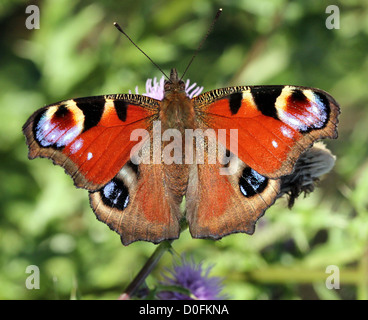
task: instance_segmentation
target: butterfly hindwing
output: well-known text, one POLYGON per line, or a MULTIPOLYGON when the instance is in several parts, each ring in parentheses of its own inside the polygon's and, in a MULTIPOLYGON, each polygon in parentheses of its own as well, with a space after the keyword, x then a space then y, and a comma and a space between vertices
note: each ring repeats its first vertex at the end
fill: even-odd
POLYGON ((159 101, 144 96, 127 94, 121 95, 100 96, 67 100, 47 106, 35 112, 24 125, 23 129, 29 148, 29 158, 44 157, 52 159, 54 163, 65 168, 66 172, 73 178, 76 186, 93 191, 102 187, 113 178, 130 158, 130 150, 137 142, 131 140, 130 134, 134 129, 149 128, 152 122, 157 116, 159 101))
POLYGON ((279 194, 281 181, 280 179, 270 179, 262 176, 248 166, 236 156, 232 154, 228 163, 225 167, 219 163, 213 164, 200 164, 192 166, 186 199, 187 217, 190 231, 193 237, 198 238, 207 238, 218 239, 231 233, 242 232, 253 234, 257 220, 261 217, 266 209, 273 204, 279 194))
MULTIPOLYGON (((198 121, 198 126, 203 128, 226 129, 228 140, 230 129, 236 129, 238 133, 237 151, 229 147, 230 151, 234 152, 245 163, 260 174, 270 178, 278 178, 291 173, 299 156, 317 140, 324 138, 336 138, 339 109, 338 105, 334 99, 324 91, 305 87, 287 86, 240 86, 215 90, 203 94, 193 99, 194 107, 198 121)), ((227 146, 226 141, 219 141, 227 146)))
POLYGON ((181 217, 180 204, 173 196, 164 182, 165 178, 162 165, 158 164, 144 164, 134 165, 130 160, 120 171, 118 175, 102 188, 94 192, 90 192, 90 203, 98 219, 106 224, 113 230, 119 233, 123 244, 127 245, 134 241, 143 240, 157 243, 166 239, 174 239, 179 237, 180 230, 179 225, 179 221, 181 217))

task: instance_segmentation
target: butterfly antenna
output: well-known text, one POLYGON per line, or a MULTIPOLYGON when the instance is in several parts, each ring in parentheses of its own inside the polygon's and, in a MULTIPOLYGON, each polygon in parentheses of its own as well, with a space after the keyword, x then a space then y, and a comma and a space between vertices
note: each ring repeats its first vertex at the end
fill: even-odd
POLYGON ((194 59, 200 50, 204 43, 207 38, 212 31, 214 27, 222 12, 222 8, 219 8, 214 19, 213 20, 207 32, 199 45, 197 49, 193 55, 184 72, 180 79, 181 81, 192 63, 194 59))
POLYGON ((153 61, 136 43, 127 35, 119 25, 117 22, 113 22, 114 26, 116 27, 118 31, 122 33, 135 47, 149 59, 152 63, 152 64, 156 66, 166 78, 170 81, 170 79, 160 67, 160 66, 153 61))

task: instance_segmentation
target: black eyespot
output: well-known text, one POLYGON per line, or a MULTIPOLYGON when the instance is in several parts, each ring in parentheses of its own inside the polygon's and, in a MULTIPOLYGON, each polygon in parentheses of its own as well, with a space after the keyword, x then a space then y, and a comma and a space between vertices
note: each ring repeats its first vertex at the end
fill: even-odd
POLYGON ((104 186, 100 191, 101 196, 103 203, 107 206, 121 210, 124 210, 128 206, 129 202, 129 191, 122 180, 120 180, 115 178, 104 186))
POLYGON ((65 117, 68 113, 69 111, 64 103, 62 106, 61 104, 53 115, 54 118, 61 118, 65 117))
POLYGON ((242 174, 239 179, 239 187, 242 194, 246 197, 251 197, 255 195, 263 192, 263 191, 267 186, 268 182, 268 178, 265 177, 261 175, 260 174, 249 167, 247 167, 243 170, 242 174))
POLYGON ((294 89, 291 95, 291 97, 292 101, 296 101, 301 102, 307 101, 307 97, 304 95, 303 91, 299 89, 294 89))

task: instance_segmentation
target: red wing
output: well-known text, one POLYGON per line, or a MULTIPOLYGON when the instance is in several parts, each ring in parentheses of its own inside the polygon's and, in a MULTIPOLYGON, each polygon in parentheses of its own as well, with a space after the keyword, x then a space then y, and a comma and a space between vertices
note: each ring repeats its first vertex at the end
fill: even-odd
POLYGON ((158 115, 159 101, 144 96, 127 94, 122 95, 98 96, 68 100, 47 106, 35 112, 24 125, 23 129, 29 148, 29 158, 44 157, 52 159, 54 163, 64 167, 66 171, 74 180, 75 185, 92 191, 100 188, 110 181, 130 158, 130 152, 132 147, 137 144, 137 141, 131 141, 131 134, 134 129, 145 129, 150 128, 152 122, 158 115))
POLYGON ((270 178, 277 178, 291 173, 299 156, 317 140, 323 138, 336 138, 339 110, 339 106, 331 96, 322 90, 303 87, 285 86, 244 86, 240 87, 232 87, 211 91, 194 98, 193 100, 199 128, 226 129, 226 138, 219 135, 219 142, 236 155, 244 162, 260 174, 270 178), (237 129, 238 137, 231 136, 231 129, 237 129), (233 146, 225 140, 232 142, 228 139, 233 139, 233 146))

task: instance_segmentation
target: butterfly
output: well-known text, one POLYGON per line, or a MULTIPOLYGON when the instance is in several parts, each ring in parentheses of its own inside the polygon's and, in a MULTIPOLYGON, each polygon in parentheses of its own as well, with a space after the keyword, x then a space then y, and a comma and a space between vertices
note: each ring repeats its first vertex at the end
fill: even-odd
POLYGON ((193 238, 219 239, 226 235, 239 232, 253 234, 256 222, 283 192, 283 182, 290 178, 314 142, 323 138, 337 138, 337 126, 340 109, 334 98, 322 90, 298 86, 237 86, 218 89, 189 98, 185 91, 185 84, 178 76, 177 70, 172 68, 169 79, 164 82, 164 98, 160 100, 137 94, 118 94, 72 99, 51 104, 36 111, 22 127, 29 149, 29 158, 45 157, 64 168, 74 181, 75 186, 89 191, 90 204, 97 218, 119 234, 124 245, 140 240, 158 243, 164 240, 178 238, 183 224, 187 224, 193 238), (163 136, 169 129, 183 137, 188 130, 198 133, 197 139, 186 141, 163 136), (156 123, 160 125, 161 134, 159 143, 152 138, 156 123), (186 161, 186 151, 172 156, 180 148, 185 151, 191 149, 192 161, 186 161), (198 161, 196 140, 200 141, 202 161, 198 161), (146 133, 132 139, 132 132, 146 133), (214 139, 210 139, 206 132, 214 133, 214 139), (136 161, 143 158, 144 153, 149 161, 136 161), (231 174, 223 174, 221 170, 228 169, 231 174), (217 160, 209 161, 214 152, 217 160), (156 161, 152 161, 157 150, 156 161), (180 208, 185 202, 185 209, 180 208))

